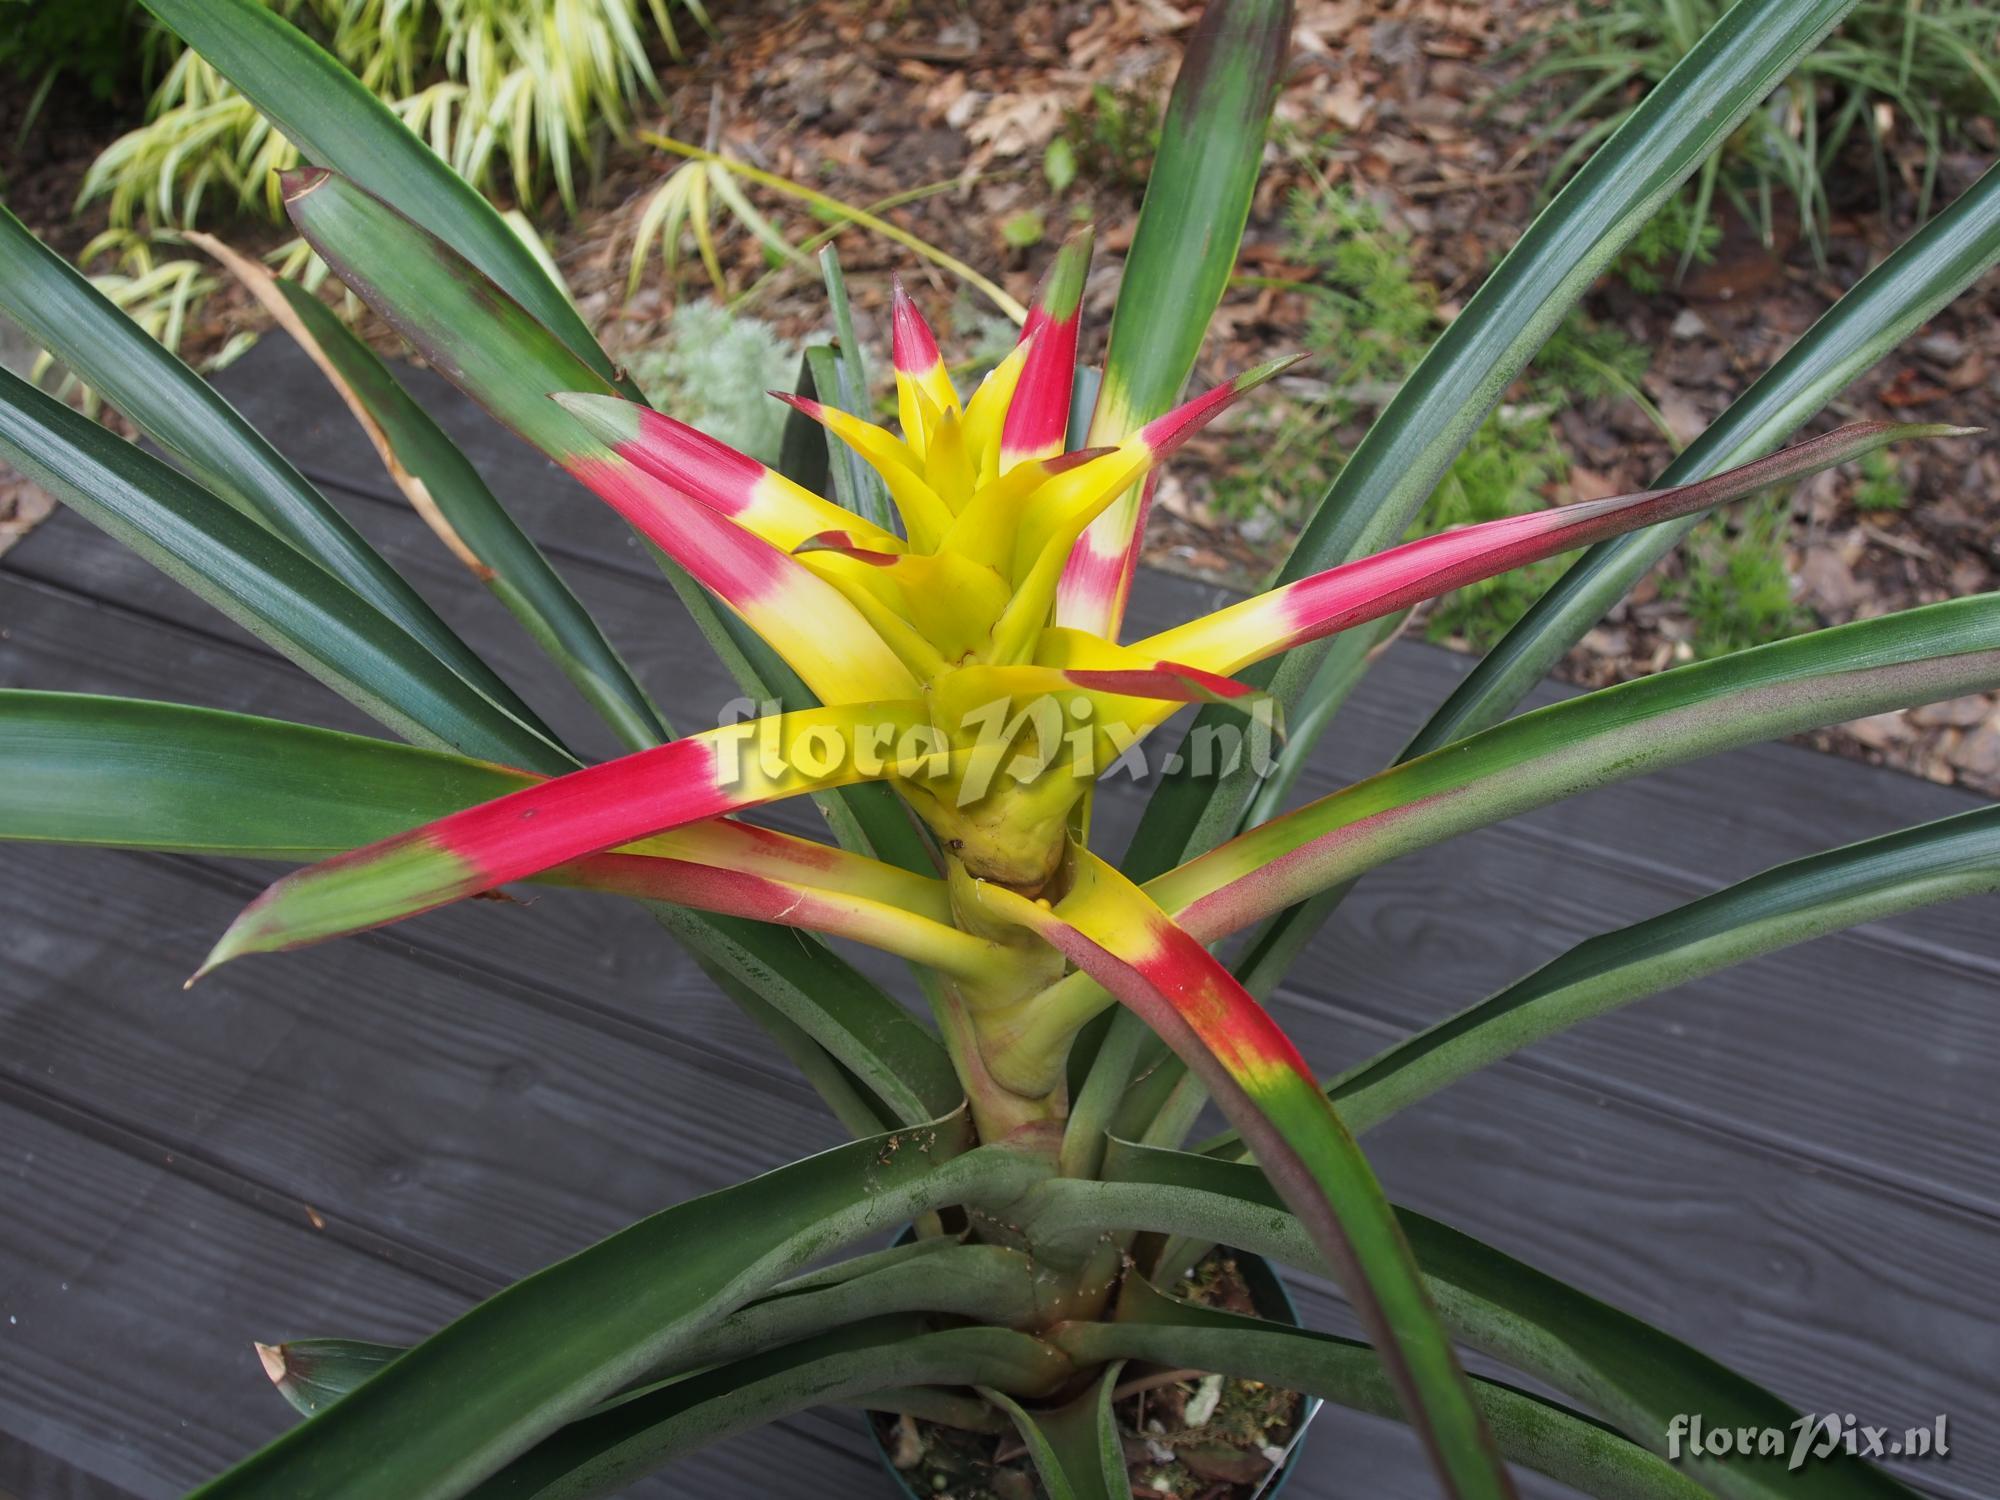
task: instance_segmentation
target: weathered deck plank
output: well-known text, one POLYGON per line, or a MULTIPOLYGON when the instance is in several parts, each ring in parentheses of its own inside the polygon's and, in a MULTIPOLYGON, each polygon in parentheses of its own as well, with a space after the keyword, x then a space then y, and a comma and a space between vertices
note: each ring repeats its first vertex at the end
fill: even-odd
MULTIPOLYGON (((332 948, 237 966, 182 998, 176 986, 257 878, 248 865, 75 850, 12 849, 0 856, 0 897, 9 911, 0 997, 0 1315, 31 1308, 33 1339, 0 1325, 0 1486, 31 1495, 169 1494, 283 1423, 242 1342, 274 1332, 414 1333, 472 1297, 656 1207, 832 1140, 823 1110, 642 914, 557 892, 524 909, 471 905, 332 948), (135 1329, 146 1336, 140 1376, 100 1377, 135 1329), (730 1122, 754 1098, 756 1130, 730 1122)), ((1372 1140, 1392 1192, 1672 1329, 1806 1405, 1900 1425, 1951 1412, 1959 1456, 1913 1479, 1950 1496, 2000 1493, 2000 1166, 1991 1080, 2000 1061, 1999 950, 1991 901, 1923 912, 1704 982, 1556 1039, 1411 1111, 1372 1140)), ((1311 1057, 1331 1068, 1512 978, 1593 929, 1641 917, 1772 862, 1971 805, 1963 795, 1779 746, 1618 786, 1401 862, 1364 882, 1275 1002, 1311 1057)), ((68 515, 19 546, 0 573, 0 683, 155 695, 365 730, 361 716, 68 515)), ((391 495, 366 447, 288 345, 271 339, 223 382, 438 605, 586 750, 608 750, 559 680, 391 495)), ((424 392, 552 551, 677 721, 702 723, 731 691, 636 546, 560 477, 423 376, 424 392)), ((853 1421, 836 1412, 717 1448, 674 1476, 680 1494, 879 1494, 853 1421)), ((1378 767, 1463 666, 1447 654, 1413 646, 1391 653, 1307 778, 1312 795, 1378 767)), ((1332 1415, 1302 1495, 1429 1493, 1399 1429, 1332 1415)), ((1136 610, 1163 623, 1202 608, 1211 590, 1152 579, 1136 610)), ((1105 828, 1128 828, 1136 797, 1116 786, 1105 799, 1105 828)), ((1324 1287, 1301 1287, 1316 1319, 1339 1317, 1324 1287)))

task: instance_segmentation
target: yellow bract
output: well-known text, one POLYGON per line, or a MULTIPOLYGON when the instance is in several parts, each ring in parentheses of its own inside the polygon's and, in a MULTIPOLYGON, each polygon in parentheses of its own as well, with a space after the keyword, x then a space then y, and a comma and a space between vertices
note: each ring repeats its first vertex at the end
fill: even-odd
POLYGON ((826 539, 796 553, 798 560, 852 600, 923 682, 968 663, 1033 662, 1040 633, 1048 621, 1063 559, 1085 524, 1151 464, 1153 451, 1139 438, 1094 454, 1019 463, 1002 474, 999 455, 1002 423, 1025 359, 1019 349, 987 376, 966 406, 937 404, 931 384, 899 375, 912 420, 926 437, 920 445, 833 407, 815 409, 812 414, 877 472, 904 522, 908 545, 891 554, 877 541, 826 539))
MULTIPOLYGON (((893 778, 954 859, 974 877, 1038 891, 1058 868, 1077 805, 1098 775, 1180 705, 1220 693, 1223 701, 1244 702, 1246 690, 1149 653, 1055 626, 1057 595, 1069 555, 1088 525, 1186 437, 1285 363, 1263 366, 1207 391, 1111 448, 1061 452, 1073 376, 1073 327, 1043 321, 961 403, 921 317, 900 293, 894 306, 899 434, 813 400, 785 398, 849 446, 879 477, 902 519, 903 537, 845 522, 829 524, 787 549, 802 568, 843 597, 916 680, 934 728, 954 754, 948 769, 927 779, 893 778)), ((830 515, 789 495, 793 529, 830 515)), ((1074 292, 1079 276, 1053 276, 1057 291, 1074 292)))

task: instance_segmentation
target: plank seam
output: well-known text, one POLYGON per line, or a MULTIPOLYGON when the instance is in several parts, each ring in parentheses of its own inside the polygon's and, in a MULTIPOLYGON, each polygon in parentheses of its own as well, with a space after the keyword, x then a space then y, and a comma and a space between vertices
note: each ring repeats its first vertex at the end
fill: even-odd
POLYGON ((178 1177, 307 1234, 321 1236, 365 1256, 383 1262, 454 1295, 485 1297, 503 1283, 500 1272, 422 1248, 373 1225, 364 1217, 333 1208, 323 1227, 314 1226, 310 1217, 319 1207, 237 1167, 215 1160, 197 1148, 128 1121, 97 1112, 67 1094, 50 1090, 18 1077, 0 1074, 0 1100, 55 1126, 171 1176, 178 1177))
MULTIPOLYGON (((757 1086, 774 1085, 806 1101, 817 1099, 810 1089, 789 1071, 767 1065, 766 1060, 713 1047, 663 1025, 657 1027, 618 1009, 594 1003, 586 996, 542 979, 533 984, 523 983, 517 971, 484 964, 465 954, 424 941, 399 926, 394 937, 379 929, 355 934, 339 941, 363 944, 392 957, 404 958, 431 972, 471 981, 482 987, 501 987, 528 1007, 577 1024, 622 1043, 638 1042, 654 1053, 744 1070, 757 1086)), ((186 872, 197 884, 247 901, 264 887, 218 861, 200 856, 141 850, 117 851, 145 863, 186 872)), ((678 950, 678 942, 662 928, 658 937, 678 950)), ((725 1000, 718 989, 715 999, 725 1000)))
MULTIPOLYGON (((578 550, 561 542, 537 537, 530 538, 550 559, 583 569, 641 582, 666 582, 657 569, 624 562, 622 558, 578 550)), ((378 489, 369 482, 342 477, 318 464, 309 461, 295 464, 301 474, 324 490, 335 490, 357 500, 398 509, 408 509, 408 500, 385 485, 378 489)), ((580 498, 589 499, 587 493, 579 488, 577 493, 580 498)), ((637 540, 637 533, 628 531, 624 534, 637 540)))

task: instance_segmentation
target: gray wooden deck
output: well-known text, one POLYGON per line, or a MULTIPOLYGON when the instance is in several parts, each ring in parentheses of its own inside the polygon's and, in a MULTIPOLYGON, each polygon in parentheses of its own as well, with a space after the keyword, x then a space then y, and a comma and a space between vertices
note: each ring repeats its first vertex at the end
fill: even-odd
MULTIPOLYGON (((658 1207, 830 1144, 838 1129, 782 1062, 639 911, 554 892, 525 907, 478 903, 308 953, 239 964, 184 995, 179 982, 266 873, 229 862, 12 845, 0 852, 0 1488, 25 1500, 172 1495, 276 1433, 290 1418, 259 1372, 250 1339, 325 1334, 420 1336, 477 1297, 658 1207)), ((1812 1409, 1899 1428, 1949 1413, 1954 1456, 1907 1475, 1943 1497, 2000 1495, 2000 927, 1990 898, 1865 928, 1656 999, 1552 1041, 1407 1113, 1370 1140, 1391 1193, 1669 1329, 1812 1409)), ((1586 934, 1652 913, 1774 862, 1971 806, 1968 795, 1785 747, 1764 747, 1593 794, 1384 869, 1362 884, 1274 1004, 1310 1058, 1330 1069, 1515 977, 1586 934)), ((0 683, 163 697, 368 730, 353 710, 66 512, 0 563, 0 683)), ((395 497, 358 432, 289 343, 274 335, 220 384, 581 748, 611 749, 549 668, 395 497)), ((612 517, 433 379, 417 385, 599 613, 670 714, 698 725, 732 692, 650 565, 612 517)), ((885 1493, 855 1418, 829 1411, 709 1449, 648 1492, 820 1500, 885 1493)), ((1405 644, 1374 674, 1312 772, 1314 794, 1378 767, 1465 668, 1452 654, 1405 644)), ((1412 1444, 1394 1424, 1327 1412, 1294 1495, 1394 1500, 1431 1494, 1412 1444)), ((1164 622, 1209 606, 1214 590, 1149 576, 1136 612, 1164 622)), ((1121 837, 1137 801, 1122 785, 1107 796, 1106 828, 1121 837)), ((1338 1321, 1325 1286, 1297 1278, 1309 1318, 1338 1321)))

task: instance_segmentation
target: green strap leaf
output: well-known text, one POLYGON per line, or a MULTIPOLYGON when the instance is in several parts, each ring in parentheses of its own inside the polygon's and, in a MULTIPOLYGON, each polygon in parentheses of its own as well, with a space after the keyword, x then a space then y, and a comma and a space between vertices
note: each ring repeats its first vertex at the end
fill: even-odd
POLYGON ((438 657, 470 685, 462 695, 482 694, 546 738, 551 734, 505 682, 472 651, 318 491, 197 374, 156 341, 0 205, 0 314, 10 317, 179 461, 198 482, 318 565, 438 657))
MULTIPOLYGON (((1504 990, 1394 1045, 1335 1079, 1327 1089, 1356 1134, 1467 1075, 1580 1022, 1753 958, 1866 922, 1883 920, 1923 906, 2000 889, 2000 808, 1982 808, 1778 866, 1644 922, 1588 939, 1504 990)), ((1197 1146, 1201 1153, 1236 1159, 1244 1149, 1233 1131, 1197 1146)))
MULTIPOLYGON (((856 1076, 906 1126, 961 1104, 965 1093, 936 1034, 913 1013, 820 940, 796 929, 770 927, 744 918, 696 913, 684 908, 654 904, 649 909, 667 930, 682 941, 731 997, 741 1003, 745 989, 828 1052, 835 1062, 856 1076)), ((857 1122, 843 1113, 843 1122, 854 1128, 857 1122)))
MULTIPOLYGON (((672 1354, 681 1345, 808 1260, 946 1203, 1008 1204, 1045 1172, 1027 1156, 990 1146, 966 1151, 970 1132, 962 1116, 850 1144, 657 1214, 485 1301, 336 1403, 197 1492, 207 1500, 233 1498, 442 1500, 459 1495, 672 1354)), ((901 1384, 901 1376, 875 1372, 868 1385, 901 1384)))
POLYGON ((749 1357, 760 1351, 838 1326, 892 1313, 925 1312, 1010 1327, 1035 1326, 1057 1315, 1059 1288, 1025 1252, 997 1245, 947 1242, 941 1248, 906 1257, 891 1251, 889 1262, 821 1287, 790 1291, 783 1287, 731 1315, 695 1341, 677 1359, 675 1369, 684 1370, 749 1357))
POLYGON ((575 451, 600 451, 603 444, 550 397, 556 393, 617 394, 610 380, 570 349, 452 240, 429 229, 419 217, 368 190, 348 175, 313 167, 286 176, 287 210, 302 234, 345 285, 424 355, 431 364, 512 430, 551 457, 562 458, 575 451))
POLYGON ((1866 715, 1991 689, 2000 683, 2000 594, 1985 594, 1832 628, 1600 690, 1532 712, 1365 780, 1255 829, 1150 884, 1149 893, 1205 941, 1232 932, 1396 856, 1599 786, 1738 746, 1866 715))
MULTIPOLYGON (((1081 1364, 1129 1358, 1169 1367, 1201 1369, 1296 1391, 1381 1416, 1400 1418, 1400 1407, 1372 1348, 1360 1342, 1197 1306, 1162 1294, 1140 1277, 1126 1280, 1116 1322, 1068 1324, 1055 1330, 1051 1340, 1081 1364)), ((1501 1382, 1474 1376, 1473 1392, 1506 1458, 1601 1500, 1701 1500, 1707 1492, 1662 1460, 1588 1416, 1501 1382)))
MULTIPOLYGON (((1742 0, 1732 6, 1545 209, 1445 331, 1361 442, 1315 510, 1275 582, 1284 584, 1390 545, 1404 533, 1433 488, 1505 390, 1582 294, 1664 202, 1851 7, 1856 0, 1742 0)), ((1137 879, 1157 874, 1230 835, 1255 782, 1248 768, 1221 779, 1185 775, 1162 782, 1133 841, 1128 866, 1137 879)), ((1317 645, 1291 653, 1279 667, 1245 674, 1256 685, 1273 687, 1290 713, 1327 648, 1317 645)), ((1204 710, 1192 732, 1215 726, 1213 710, 1204 710)))
MULTIPOLYGON (((264 718, 143 700, 0 689, 0 838, 300 861, 326 858, 522 787, 521 774, 453 755, 264 718)), ((956 1107, 962 1095, 944 1049, 918 1019, 821 942, 802 933, 654 904, 651 909, 740 1003, 748 997, 790 1055, 801 1055, 804 1041, 830 1055, 829 1098, 850 1126, 929 1120, 956 1107), (870 1114, 874 1099, 891 1112, 886 1121, 870 1114), (832 1091, 841 1069, 853 1076, 832 1091)))
POLYGON ((916 1115, 916 1111, 902 1112, 889 1104, 855 1072, 843 1065, 807 1028, 793 1021, 723 963, 717 936, 699 928, 679 935, 718 988, 772 1039, 851 1136, 858 1138, 888 1130, 916 1115), (705 951, 701 945, 705 938, 711 946, 705 951))
MULTIPOLYGON (((1191 33, 1161 127, 1160 140, 1114 308, 1107 355, 1085 446, 1116 443, 1177 404, 1237 259, 1293 27, 1293 0, 1237 0, 1207 7, 1191 33)), ((1118 578, 1108 594, 1100 585, 1112 580, 1065 577, 1059 622, 1116 637, 1142 514, 1137 487, 1094 521, 1079 550, 1118 560, 1118 578)))
POLYGON ((544 554, 500 504, 474 466, 429 415, 409 395, 384 362, 322 303, 294 283, 281 281, 275 285, 307 333, 380 430, 389 447, 392 475, 406 491, 412 479, 474 564, 478 575, 630 748, 643 749, 667 739, 671 729, 598 626, 544 554))
POLYGON ((1242 817, 1241 826, 1247 828, 1263 823, 1283 810, 1298 779, 1311 762, 1320 739, 1347 698, 1372 667, 1375 654, 1395 640, 1412 613, 1406 609, 1359 625, 1332 637, 1311 682, 1301 691, 1298 717, 1289 722, 1287 739, 1277 750, 1275 767, 1256 789, 1242 817))
POLYGON ((986 1385, 980 1393, 1007 1414, 1026 1445, 1049 1500, 1130 1500, 1131 1491, 1122 1443, 1112 1409, 1116 1384, 1124 1362, 1114 1359, 1082 1394, 1060 1408, 1030 1410, 1001 1391, 986 1385))
MULTIPOLYGON (((1660 486, 1697 480, 1741 462, 1780 442, 1836 394, 1960 294, 2000 258, 2000 164, 1995 167, 1853 287, 1662 473, 1660 486)), ((1696 524, 1693 519, 1658 526, 1589 548, 1510 630, 1434 714, 1403 754, 1407 759, 1495 723, 1514 708, 1594 622, 1696 524)))
POLYGON ((261 0, 145 0, 148 10, 236 87, 311 162, 343 173, 456 247, 600 376, 615 380, 615 369, 561 289, 502 216, 337 61, 261 0))
MULTIPOLYGON (((825 429, 797 407, 790 407, 782 426, 777 460, 773 466, 783 476, 818 496, 831 494, 829 441, 825 429)), ((839 369, 837 352, 823 345, 808 347, 801 355, 792 390, 798 397, 810 401, 817 400, 819 373, 836 379, 839 369)))
POLYGON ((1760 955, 1919 907, 2000 889, 2000 806, 1976 810, 1782 865, 1644 922, 1591 938, 1501 992, 1403 1041, 1337 1079, 1329 1089, 1351 1127, 1360 1132, 1456 1080, 1577 1023, 1760 955))
MULTIPOLYGON (((1800 1414, 1777 1397, 1669 1335, 1435 1220, 1398 1208, 1398 1215, 1442 1315, 1461 1338, 1602 1416, 1640 1446, 1662 1454, 1677 1415, 1699 1413, 1707 1427, 1791 1428, 1800 1414)), ((1088 1223, 1098 1231, 1118 1227, 1185 1234, 1301 1265, 1320 1264, 1301 1226, 1286 1212, 1261 1172, 1251 1165, 1115 1142, 1107 1156, 1105 1182, 1090 1184, 1053 1180, 1038 1190, 1035 1225, 1052 1230, 1088 1223)), ((1711 1454, 1681 1462, 1681 1471, 1725 1500, 1913 1500, 1914 1493, 1863 1461, 1835 1455, 1795 1473, 1766 1457, 1718 1459, 1711 1454)))
MULTIPOLYGON (((922 1241, 844 1263, 833 1271, 862 1268, 833 1280, 823 1273, 780 1284, 681 1346, 667 1365, 645 1372, 647 1382, 739 1359, 841 1326, 894 1313, 945 1314, 1002 1326, 1023 1326, 1050 1315, 1053 1286, 1042 1284, 1040 1272, 1023 1252, 991 1245, 940 1240, 922 1241)), ((309 1416, 354 1389, 407 1351, 404 1347, 342 1339, 308 1339, 258 1347, 268 1375, 294 1408, 309 1416)))
POLYGON ((906 1385, 880 1388, 856 1395, 842 1397, 838 1404, 875 1412, 904 1414, 941 1425, 966 1431, 998 1435, 1010 1429, 1008 1419, 981 1397, 939 1387, 906 1385))
POLYGON ((178 472, 12 375, 0 370, 0 453, 37 483, 311 674, 407 739, 480 758, 555 772, 574 768, 568 755, 481 695, 406 632, 304 556, 178 472))
POLYGON ((886 1387, 977 1385, 1039 1396, 1055 1388, 1072 1370, 1068 1361, 1049 1345, 1025 1333, 987 1326, 930 1331, 918 1320, 889 1318, 853 1325, 635 1394, 559 1432, 471 1492, 472 1500, 590 1500, 619 1493, 634 1481, 695 1449, 810 1406, 867 1400, 886 1387))
POLYGON ((434 750, 249 715, 138 699, 9 689, 0 692, 0 838, 291 861, 314 860, 364 845, 402 829, 518 789, 525 783, 520 773, 434 750))
MULTIPOLYGON (((1390 859, 1603 785, 1736 747, 1866 715, 2000 686, 2000 594, 1986 594, 1821 631, 1579 696, 1511 720, 1308 804, 1148 883, 1145 891, 1203 943, 1217 941, 1322 890, 1338 887, 1390 859)), ((1286 968, 1306 929, 1273 925, 1239 962, 1238 975, 1251 994, 1266 993, 1286 968)), ((1085 976, 1071 974, 1050 989, 1045 1012, 1071 1026, 1105 1000, 1085 976)))
MULTIPOLYGON (((870 418, 868 373, 864 354, 852 317, 851 304, 835 247, 829 244, 818 255, 837 344, 833 350, 818 345, 806 351, 819 401, 865 420, 870 418)), ((888 531, 895 528, 894 510, 880 477, 852 448, 822 432, 821 440, 828 448, 834 498, 844 507, 888 531)))
POLYGON ((1290 41, 1294 8, 1289 0, 1256 0, 1207 9, 1193 30, 1162 121, 1158 148, 1122 274, 1092 432, 1085 446, 1118 440, 1177 404, 1236 260, 1262 160, 1271 115, 1290 41))
MULTIPOLYGON (((1772 448, 1856 377, 1957 296, 2000 257, 2000 167, 1995 167, 1852 289, 1661 474, 1659 487, 1697 481, 1772 448)), ((1515 707, 1595 621, 1698 522, 1692 518, 1651 527, 1589 548, 1482 659, 1405 748, 1398 760, 1410 759, 1498 722, 1515 707)), ((1334 889, 1281 915, 1259 944, 1259 950, 1284 959, 1304 946, 1346 894, 1334 889)), ((1319 732, 1318 725, 1294 734, 1284 753, 1293 775, 1319 732)), ((1277 804, 1265 804, 1291 777, 1281 772, 1259 794, 1246 824, 1268 817, 1277 804)), ((1245 979, 1255 993, 1270 983, 1276 969, 1270 965, 1245 979)), ((1322 696, 1330 707, 1344 697, 1347 684, 1333 683, 1322 696)), ((1326 658, 1329 666, 1352 651, 1344 637, 1326 658)))

